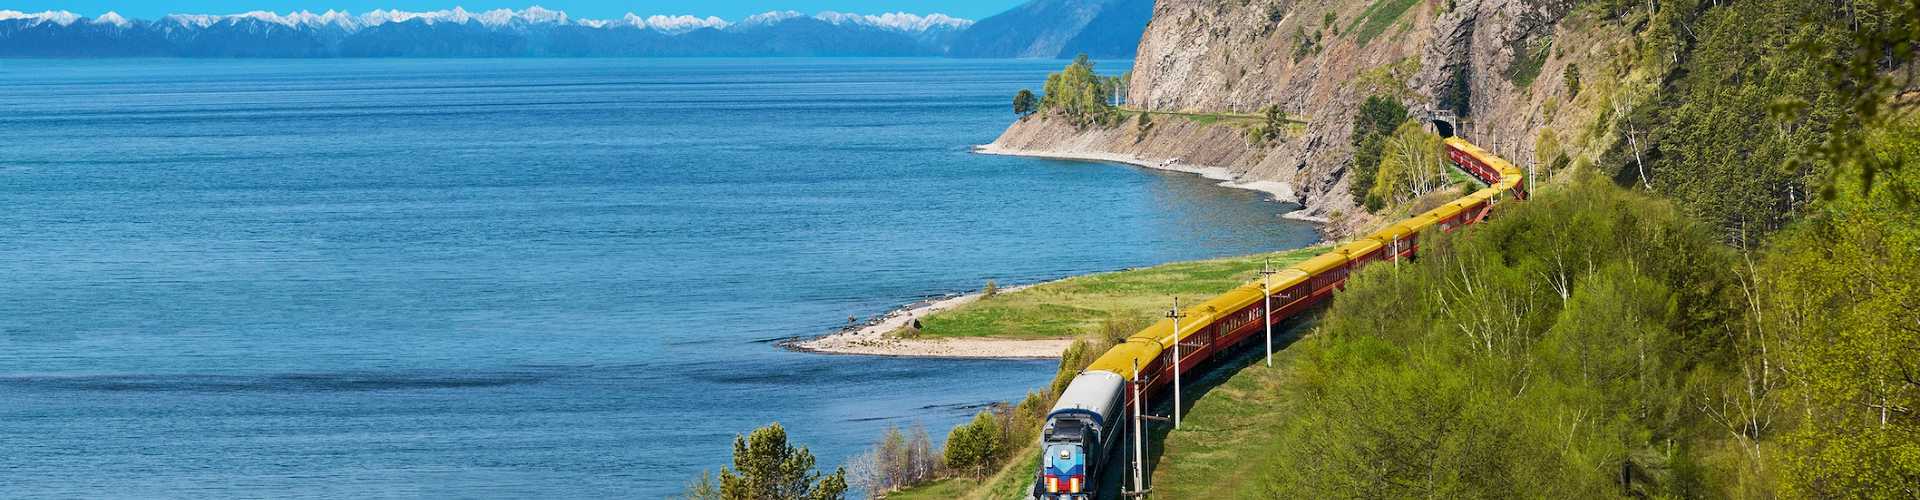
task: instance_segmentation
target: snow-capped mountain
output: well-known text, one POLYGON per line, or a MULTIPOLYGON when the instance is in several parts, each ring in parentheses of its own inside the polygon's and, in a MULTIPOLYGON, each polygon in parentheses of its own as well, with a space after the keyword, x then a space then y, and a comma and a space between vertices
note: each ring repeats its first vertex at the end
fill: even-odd
POLYGON ((940 14, 819 12, 771 11, 732 21, 712 16, 627 14, 613 19, 577 18, 561 11, 538 7, 469 11, 459 7, 430 11, 375 10, 358 14, 339 11, 282 13, 258 11, 222 15, 173 14, 151 21, 128 19, 112 11, 90 18, 68 11, 26 12, 0 9, 0 57, 394 57, 417 56, 462 57, 565 56, 914 56, 1067 58, 1082 52, 1098 57, 1131 57, 1152 11, 1154 0, 1035 0, 979 22, 940 14))
POLYGON ((280 13, 260 11, 224 15, 172 14, 153 21, 129 20, 112 11, 90 19, 68 11, 25 12, 0 9, 0 56, 28 57, 145 56, 215 57, 498 56, 582 55, 605 56, 744 56, 767 55, 862 56, 942 55, 950 38, 973 22, 941 14, 888 13, 872 15, 826 12, 810 15, 789 11, 763 13, 735 22, 715 17, 628 14, 618 19, 576 19, 563 12, 534 6, 522 10, 498 9, 476 12, 459 8, 431 11, 376 10, 358 14, 337 11, 280 13))

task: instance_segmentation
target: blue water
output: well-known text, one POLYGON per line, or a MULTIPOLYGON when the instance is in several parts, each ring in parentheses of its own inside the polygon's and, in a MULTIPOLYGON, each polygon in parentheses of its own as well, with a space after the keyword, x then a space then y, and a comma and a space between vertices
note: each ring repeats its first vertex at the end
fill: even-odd
POLYGON ((696 472, 725 465, 733 435, 776 420, 831 466, 862 450, 887 425, 922 422, 939 434, 989 401, 1012 399, 1050 379, 1053 362, 920 360, 794 353, 767 340, 825 333, 851 314, 865 317, 923 296, 1154 263, 1301 246, 1315 239, 1312 228, 1277 218, 1288 208, 1199 178, 1112 165, 970 155, 967 145, 990 142, 1007 123, 1011 91, 1038 85, 1058 61, 847 60, 517 60, 117 61, 0 60, 0 497, 656 497, 675 492, 696 472))

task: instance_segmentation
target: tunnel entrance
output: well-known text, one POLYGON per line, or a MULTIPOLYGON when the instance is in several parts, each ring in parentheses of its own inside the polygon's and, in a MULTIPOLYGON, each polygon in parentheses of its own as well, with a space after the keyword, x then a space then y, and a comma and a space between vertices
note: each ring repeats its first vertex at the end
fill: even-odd
POLYGON ((1457 136, 1459 119, 1451 110, 1437 110, 1429 108, 1423 113, 1425 120, 1433 126, 1433 131, 1443 138, 1449 138, 1457 136))

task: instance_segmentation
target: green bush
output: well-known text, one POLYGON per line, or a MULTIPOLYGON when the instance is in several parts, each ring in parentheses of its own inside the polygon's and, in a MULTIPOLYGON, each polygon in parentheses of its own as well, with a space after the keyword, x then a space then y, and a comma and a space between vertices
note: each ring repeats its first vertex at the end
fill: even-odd
POLYGON ((944 446, 943 455, 947 469, 976 478, 983 477, 997 465, 997 458, 1002 455, 1005 447, 997 420, 991 411, 982 411, 968 424, 957 427, 950 433, 944 446))
POLYGON ((1581 89, 1581 77, 1580 70, 1577 64, 1569 63, 1564 70, 1564 79, 1569 99, 1576 97, 1581 89))

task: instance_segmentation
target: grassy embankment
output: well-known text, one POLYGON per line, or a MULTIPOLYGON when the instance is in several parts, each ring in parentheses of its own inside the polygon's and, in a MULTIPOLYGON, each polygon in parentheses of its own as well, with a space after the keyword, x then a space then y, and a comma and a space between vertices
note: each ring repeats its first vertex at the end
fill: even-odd
POLYGON ((1155 319, 1170 307, 1173 296, 1190 305, 1254 279, 1266 262, 1277 268, 1296 263, 1326 250, 1324 245, 1286 251, 1170 264, 1068 278, 994 296, 924 317, 921 337, 1065 338, 1098 332, 1103 323, 1155 319))

